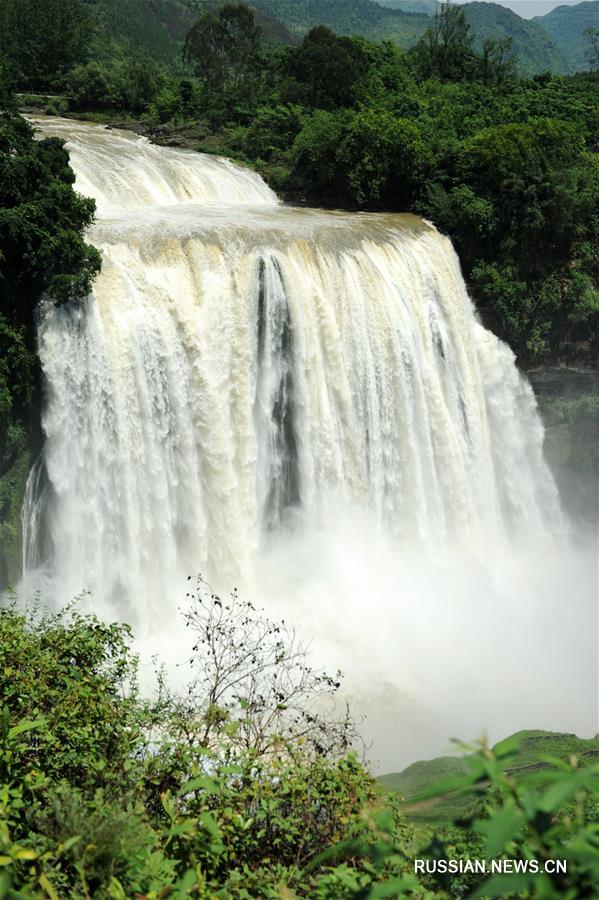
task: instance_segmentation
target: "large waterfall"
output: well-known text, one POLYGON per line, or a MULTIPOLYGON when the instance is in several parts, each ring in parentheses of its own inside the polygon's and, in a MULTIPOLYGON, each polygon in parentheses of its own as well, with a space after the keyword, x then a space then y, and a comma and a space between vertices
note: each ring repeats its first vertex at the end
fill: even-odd
MULTIPOLYGON (((179 585, 186 575, 200 571, 222 586, 267 583, 273 571, 266 560, 269 546, 279 548, 276 592, 288 576, 290 597, 324 551, 318 538, 340 527, 385 544, 385 555, 440 564, 457 556, 476 568, 514 541, 535 540, 560 528, 559 498, 542 456, 543 432, 530 387, 517 371, 512 352, 479 324, 450 242, 428 223, 411 216, 325 212, 284 207, 256 174, 223 159, 153 146, 143 138, 95 126, 46 119, 41 132, 66 138, 80 191, 97 199, 97 220, 87 237, 102 251, 103 265, 91 296, 80 306, 42 309, 38 348, 45 380, 44 453, 30 479, 24 514, 26 570, 41 572, 63 599, 89 590, 94 608, 160 629, 179 601, 179 585), (289 546, 303 547, 303 577, 291 571, 289 546)), ((361 545, 348 534, 340 539, 350 566, 361 545)))

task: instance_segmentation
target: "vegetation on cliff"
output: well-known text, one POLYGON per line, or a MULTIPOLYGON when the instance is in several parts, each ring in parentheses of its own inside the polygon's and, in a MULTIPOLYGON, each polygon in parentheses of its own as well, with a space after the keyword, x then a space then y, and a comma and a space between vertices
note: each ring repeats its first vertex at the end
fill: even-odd
POLYGON ((17 574, 18 514, 23 495, 24 484, 39 429, 39 389, 35 359, 35 312, 44 297, 50 302, 62 303, 85 295, 100 264, 98 252, 84 243, 82 233, 93 218, 94 201, 79 196, 73 189, 74 176, 62 143, 55 139, 36 141, 31 127, 17 112, 4 69, 0 69, 0 585, 4 585, 10 576, 17 574))

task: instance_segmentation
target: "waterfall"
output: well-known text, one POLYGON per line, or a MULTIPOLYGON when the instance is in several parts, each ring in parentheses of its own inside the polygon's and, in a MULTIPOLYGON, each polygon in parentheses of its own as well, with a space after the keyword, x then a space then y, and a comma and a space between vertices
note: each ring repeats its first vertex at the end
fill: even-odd
POLYGON ((96 199, 99 215, 87 238, 101 250, 103 265, 92 294, 80 305, 43 308, 39 328, 39 352, 45 380, 43 479, 35 468, 24 508, 26 569, 44 568, 65 598, 86 589, 100 608, 148 621, 159 615, 181 577, 200 571, 222 584, 243 584, 261 547, 284 528, 300 531, 346 510, 360 511, 399 545, 416 544, 435 557, 458 545, 478 555, 521 535, 556 530, 560 516, 557 492, 542 457, 542 429, 530 387, 518 373, 511 351, 479 324, 451 244, 428 223, 409 215, 347 214, 284 207, 256 173, 219 158, 153 146, 143 138, 95 126, 46 119, 41 132, 65 137, 77 178, 76 188, 96 199))

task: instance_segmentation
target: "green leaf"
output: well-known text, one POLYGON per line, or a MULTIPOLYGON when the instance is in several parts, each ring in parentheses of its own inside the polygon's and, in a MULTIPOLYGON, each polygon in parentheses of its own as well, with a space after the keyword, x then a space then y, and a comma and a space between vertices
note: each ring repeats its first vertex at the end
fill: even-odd
POLYGON ((517 735, 513 735, 494 745, 493 752, 496 758, 502 760, 515 755, 519 749, 522 743, 521 737, 517 735))
POLYGON ((198 822, 213 838, 221 839, 221 831, 218 824, 210 812, 203 812, 200 816, 198 822))
POLYGON ((30 849, 26 848, 18 848, 13 853, 14 858, 18 860, 33 860, 37 858, 38 854, 34 851, 30 849))
POLYGON ((46 726, 46 719, 42 717, 35 720, 25 720, 9 729, 7 737, 10 740, 22 733, 46 726))
POLYGON ((45 891, 48 896, 53 900, 60 900, 60 899, 58 894, 45 874, 42 874, 39 879, 39 884, 45 891))
POLYGON ((544 793, 539 803, 539 809, 548 813, 554 813, 561 809, 569 799, 573 797, 580 790, 597 782, 598 772, 597 767, 590 767, 563 775, 544 793))
POLYGON ((181 822, 173 826, 169 830, 169 839, 175 836, 179 835, 192 834, 195 830, 195 825, 193 820, 189 819, 186 819, 181 822))
POLYGON ((80 834, 69 838, 61 844, 59 845, 58 850, 59 853, 68 851, 79 842, 80 842, 82 838, 80 834))
POLYGON ((490 820, 480 823, 477 830, 486 835, 485 854, 487 858, 493 858, 502 852, 508 843, 516 838, 521 832, 525 819, 523 813, 514 806, 506 806, 493 814, 490 820))
POLYGON ((184 874, 179 881, 177 885, 177 889, 181 891, 188 891, 192 889, 196 886, 197 882, 197 877, 195 871, 192 869, 188 869, 184 874))
POLYGON ((183 796, 201 789, 203 792, 210 794, 216 794, 220 792, 220 786, 217 780, 209 776, 198 776, 183 785, 178 792, 177 796, 183 796))

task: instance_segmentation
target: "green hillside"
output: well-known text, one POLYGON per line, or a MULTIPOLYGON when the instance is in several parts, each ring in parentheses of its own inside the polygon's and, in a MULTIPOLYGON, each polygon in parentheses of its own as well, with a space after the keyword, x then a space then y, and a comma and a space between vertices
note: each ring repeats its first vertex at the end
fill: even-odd
POLYGON ((313 27, 320 24, 326 25, 340 35, 360 35, 374 41, 381 40, 390 40, 405 49, 412 47, 423 33, 430 22, 430 17, 421 13, 406 12, 394 9, 385 8, 373 0, 296 0, 292 3, 287 0, 254 0, 253 4, 274 18, 282 22, 294 33, 299 36, 303 35, 313 27))
MULTIPOLYGON (((290 31, 301 37, 314 25, 325 24, 339 34, 361 35, 373 41, 390 40, 405 49, 415 45, 430 23, 436 0, 321 0, 257 0, 253 0, 255 5, 286 25, 290 31)), ((547 70, 558 74, 568 72, 571 68, 551 36, 537 23, 523 19, 507 8, 496 3, 472 2, 462 7, 476 37, 476 45, 479 50, 485 38, 511 38, 520 72, 527 77, 547 70)))
POLYGON ((588 43, 584 36, 584 30, 590 27, 599 29, 599 0, 587 0, 574 6, 558 6, 548 14, 534 18, 532 22, 541 25, 551 37, 568 63, 571 71, 583 71, 589 69, 589 62, 587 57, 588 43))
MULTIPOLYGON (((519 747, 509 765, 509 772, 516 776, 547 765, 546 758, 566 760, 575 755, 583 762, 599 757, 599 736, 591 739, 582 739, 572 734, 553 733, 540 730, 519 731, 509 739, 519 739, 519 747)), ((408 802, 415 798, 432 785, 451 777, 463 775, 467 768, 467 757, 455 756, 444 756, 433 759, 415 762, 400 772, 383 775, 377 778, 379 785, 387 791, 401 795, 408 802)), ((449 796, 415 805, 410 811, 411 817, 425 819, 442 819, 466 813, 474 803, 471 797, 449 796)))
POLYGON ((437 4, 437 0, 376 0, 381 6, 406 12, 416 12, 430 15, 434 14, 437 4))
POLYGON ((564 73, 569 71, 569 64, 558 48, 553 38, 536 22, 523 19, 509 9, 496 3, 474 2, 463 5, 464 13, 476 37, 475 44, 480 50, 484 38, 502 39, 508 37, 513 40, 513 51, 518 60, 518 68, 523 75, 530 76, 542 72, 564 73))
MULTIPOLYGON (((360 35, 374 41, 390 40, 405 49, 415 45, 430 23, 430 14, 434 11, 436 0, 304 0, 254 0, 258 23, 267 39, 277 43, 294 44, 313 26, 324 23, 339 34, 360 35)), ((116 44, 127 52, 144 53, 170 67, 181 69, 181 51, 185 35, 198 16, 208 7, 215 5, 209 0, 94 0, 91 6, 99 25, 98 51, 96 57, 112 53, 116 44)), ((535 21, 524 20, 508 9, 495 3, 475 2, 464 5, 464 12, 475 34, 478 48, 486 37, 496 38, 511 37, 522 75, 531 75, 545 71, 566 72, 573 68, 584 68, 584 61, 576 63, 576 54, 568 53, 568 59, 575 59, 571 66, 560 51, 555 40, 535 21)), ((559 7, 555 14, 562 10, 571 13, 583 6, 599 10, 599 0, 576 7, 559 7)), ((590 23, 591 17, 587 11, 584 16, 585 27, 590 23)), ((553 13, 538 20, 545 22, 553 13)))
POLYGON ((91 5, 99 27, 98 51, 104 46, 108 53, 110 45, 106 46, 106 39, 120 45, 128 51, 147 54, 157 61, 170 66, 180 61, 182 46, 187 32, 197 17, 190 4, 184 0, 121 0, 96 0, 91 5))
MULTIPOLYGON (((161 63, 176 69, 182 69, 181 54, 186 34, 197 19, 206 9, 214 4, 208 0, 95 0, 90 5, 98 24, 98 37, 93 55, 98 58, 114 55, 115 45, 127 53, 146 54, 161 63)), ((279 44, 298 44, 298 37, 289 31, 282 22, 275 20, 264 11, 256 9, 256 21, 266 39, 279 44)))

